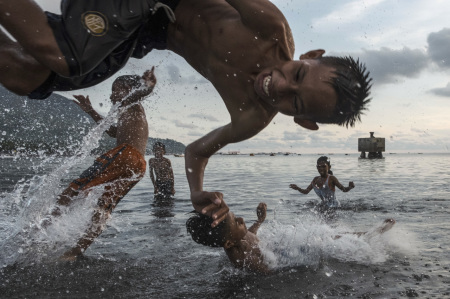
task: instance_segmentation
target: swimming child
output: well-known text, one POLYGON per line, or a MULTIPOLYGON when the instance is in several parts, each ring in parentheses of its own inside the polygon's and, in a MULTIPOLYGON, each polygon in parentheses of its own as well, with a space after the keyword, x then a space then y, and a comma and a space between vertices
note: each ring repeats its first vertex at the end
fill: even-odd
POLYGON ((342 186, 338 180, 333 174, 330 169, 331 169, 330 159, 325 156, 321 156, 317 161, 317 169, 320 175, 314 178, 309 186, 305 189, 300 188, 295 184, 290 184, 290 188, 298 191, 303 194, 307 194, 313 189, 321 200, 321 202, 318 207, 319 211, 323 212, 331 210, 340 207, 340 202, 336 199, 335 192, 335 187, 337 187, 344 192, 348 192, 355 187, 354 183, 350 180, 348 187, 342 186))
POLYGON ((223 247, 229 259, 235 267, 248 270, 254 272, 265 273, 269 272, 269 268, 264 262, 263 256, 258 245, 259 240, 256 234, 260 226, 266 218, 267 207, 265 203, 260 203, 256 210, 258 219, 248 230, 245 224, 244 219, 240 217, 236 217, 230 210, 227 214, 225 220, 213 228, 211 226, 213 219, 210 217, 194 211, 194 215, 189 218, 186 223, 186 227, 192 238, 195 242, 206 246, 215 247, 223 247))
POLYGON ((173 170, 171 165, 171 161, 163 156, 166 152, 164 144, 160 142, 156 142, 153 146, 153 152, 156 157, 149 159, 149 171, 151 180, 154 186, 154 195, 157 196, 167 197, 175 194, 174 183, 174 177, 173 170))

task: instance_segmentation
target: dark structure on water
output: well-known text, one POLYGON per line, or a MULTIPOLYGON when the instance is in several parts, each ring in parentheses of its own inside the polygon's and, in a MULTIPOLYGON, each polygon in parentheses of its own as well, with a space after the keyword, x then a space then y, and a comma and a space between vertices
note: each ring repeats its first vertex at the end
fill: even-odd
POLYGON ((364 158, 383 158, 382 152, 386 151, 385 150, 385 138, 380 138, 374 137, 374 132, 370 132, 370 138, 358 138, 358 151, 361 152, 360 158, 364 158), (366 152, 369 152, 368 153, 367 157, 366 156, 366 152))

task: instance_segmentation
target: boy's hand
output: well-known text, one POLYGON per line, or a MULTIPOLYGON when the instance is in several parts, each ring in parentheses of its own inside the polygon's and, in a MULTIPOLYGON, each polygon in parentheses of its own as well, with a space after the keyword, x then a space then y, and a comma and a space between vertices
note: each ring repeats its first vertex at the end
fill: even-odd
POLYGON ((299 187, 295 184, 290 184, 290 186, 289 187, 295 190, 299 190, 299 187))
POLYGON ((142 78, 144 81, 146 86, 149 88, 153 89, 157 82, 157 80, 154 74, 154 67, 151 68, 153 69, 145 71, 142 77, 142 78))
POLYGON ((196 191, 191 193, 191 199, 194 209, 198 212, 205 215, 212 217, 214 220, 211 226, 214 227, 216 226, 225 219, 229 209, 223 199, 223 194, 219 192, 196 191))
POLYGON ((141 100, 152 92, 154 87, 155 86, 157 81, 155 76, 154 73, 154 67, 151 68, 153 69, 145 71, 141 78, 144 82, 144 85, 139 87, 135 90, 122 101, 121 106, 123 107, 137 102, 141 100))
POLYGON ((81 109, 87 113, 93 111, 93 108, 89 98, 89 96, 77 95, 73 95, 73 96, 77 101, 73 100, 73 102, 77 104, 81 109))
POLYGON ((267 206, 265 203, 261 202, 258 206, 256 210, 258 219, 259 222, 263 222, 265 219, 266 218, 267 206))
POLYGON ((351 180, 349 183, 349 188, 352 189, 356 186, 355 185, 351 180))

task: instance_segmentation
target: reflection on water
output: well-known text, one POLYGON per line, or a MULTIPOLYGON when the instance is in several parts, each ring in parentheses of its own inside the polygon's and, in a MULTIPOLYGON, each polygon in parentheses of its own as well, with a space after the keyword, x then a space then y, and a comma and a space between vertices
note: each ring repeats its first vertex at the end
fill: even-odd
POLYGON ((174 217, 175 215, 173 211, 173 209, 175 205, 175 198, 171 196, 168 196, 159 194, 154 196, 153 202, 151 204, 152 208, 153 207, 152 211, 152 215, 159 218, 174 217))

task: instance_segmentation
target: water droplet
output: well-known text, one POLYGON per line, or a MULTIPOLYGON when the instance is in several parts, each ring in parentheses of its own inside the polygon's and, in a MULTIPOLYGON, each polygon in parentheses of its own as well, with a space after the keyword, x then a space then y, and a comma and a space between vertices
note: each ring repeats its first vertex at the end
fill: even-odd
POLYGON ((188 168, 188 172, 191 173, 193 172, 192 168, 188 168))

